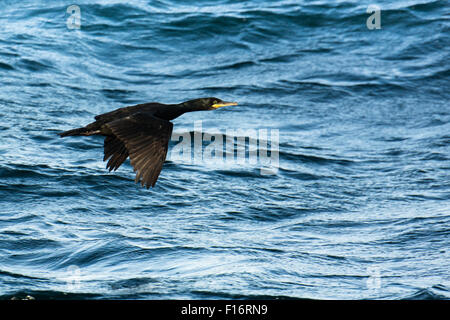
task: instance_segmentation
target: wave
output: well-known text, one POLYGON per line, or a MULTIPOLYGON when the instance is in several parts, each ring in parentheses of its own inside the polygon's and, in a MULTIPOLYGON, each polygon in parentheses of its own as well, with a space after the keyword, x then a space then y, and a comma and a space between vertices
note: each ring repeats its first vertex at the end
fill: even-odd
POLYGON ((419 289, 415 292, 400 299, 404 300, 449 300, 450 298, 450 289, 447 287, 443 285, 438 284, 438 285, 431 286, 430 288, 419 289))

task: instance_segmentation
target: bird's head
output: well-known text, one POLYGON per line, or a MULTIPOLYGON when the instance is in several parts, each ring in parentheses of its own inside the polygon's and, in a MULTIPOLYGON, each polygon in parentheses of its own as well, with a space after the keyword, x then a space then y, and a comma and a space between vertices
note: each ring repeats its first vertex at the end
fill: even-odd
POLYGON ((233 106, 238 104, 235 102, 229 102, 223 101, 220 99, 212 97, 208 97, 210 98, 201 98, 193 100, 188 101, 184 103, 183 102, 184 107, 191 109, 190 111, 195 111, 212 110, 227 106, 233 106))

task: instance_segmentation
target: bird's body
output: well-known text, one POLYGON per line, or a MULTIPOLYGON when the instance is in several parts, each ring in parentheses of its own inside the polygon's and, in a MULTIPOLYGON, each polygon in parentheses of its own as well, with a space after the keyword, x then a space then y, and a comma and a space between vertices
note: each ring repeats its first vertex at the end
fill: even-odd
POLYGON ((150 187, 155 185, 166 157, 173 126, 170 121, 187 112, 211 110, 225 106, 236 105, 236 103, 224 102, 216 98, 203 98, 188 101, 178 104, 147 103, 122 108, 96 116, 96 120, 84 127, 70 130, 60 133, 60 137, 71 136, 81 136, 100 135, 105 136, 104 145, 104 161, 108 160, 107 167, 110 171, 117 170, 126 159, 130 156, 130 162, 136 172, 135 182, 141 181, 142 186, 150 187))

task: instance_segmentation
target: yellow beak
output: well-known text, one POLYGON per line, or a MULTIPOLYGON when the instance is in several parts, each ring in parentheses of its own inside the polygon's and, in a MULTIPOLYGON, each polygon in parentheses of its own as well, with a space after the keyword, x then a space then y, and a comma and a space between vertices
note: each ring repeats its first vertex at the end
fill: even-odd
POLYGON ((220 103, 212 105, 212 107, 217 109, 218 108, 224 107, 227 106, 234 106, 239 104, 236 102, 223 102, 221 103, 220 103))

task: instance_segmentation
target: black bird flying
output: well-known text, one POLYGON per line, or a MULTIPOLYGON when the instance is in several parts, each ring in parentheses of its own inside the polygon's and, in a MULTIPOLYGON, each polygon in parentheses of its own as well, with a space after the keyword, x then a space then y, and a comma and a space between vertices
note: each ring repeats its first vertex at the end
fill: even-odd
POLYGON ((70 130, 60 133, 60 137, 71 136, 83 136, 100 135, 105 136, 104 145, 104 161, 108 160, 106 168, 116 171, 128 156, 136 174, 135 182, 141 182, 141 186, 154 187, 160 173, 167 154, 168 146, 171 137, 173 125, 170 121, 187 112, 211 110, 226 106, 238 105, 234 102, 226 102, 216 98, 212 97, 192 100, 177 104, 164 104, 153 102, 120 108, 110 112, 95 116, 96 121, 89 124, 84 127, 70 130))

